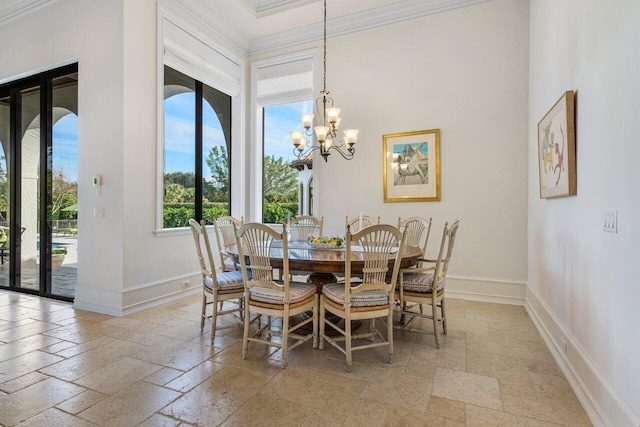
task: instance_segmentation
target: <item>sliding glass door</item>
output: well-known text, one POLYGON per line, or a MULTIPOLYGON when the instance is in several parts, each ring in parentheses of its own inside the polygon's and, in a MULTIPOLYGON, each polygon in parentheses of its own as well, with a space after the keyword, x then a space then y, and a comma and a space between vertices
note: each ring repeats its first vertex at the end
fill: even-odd
POLYGON ((74 219, 77 212, 77 64, 75 64, 0 86, 0 140, 2 147, 0 161, 0 287, 68 300, 73 300, 77 265, 70 268, 59 262, 60 253, 76 255, 77 224, 74 219), (68 219, 65 235, 70 239, 66 242, 56 242, 60 221, 63 217, 68 219))

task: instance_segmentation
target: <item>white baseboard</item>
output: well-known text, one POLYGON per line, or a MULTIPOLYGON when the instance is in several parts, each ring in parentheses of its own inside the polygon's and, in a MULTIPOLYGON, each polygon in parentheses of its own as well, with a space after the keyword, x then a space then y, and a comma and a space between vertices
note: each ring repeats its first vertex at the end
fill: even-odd
POLYGON ((109 288, 81 283, 76 283, 73 308, 115 316, 122 316, 122 296, 121 289, 113 288, 109 288))
POLYGON ((522 282, 516 282, 497 279, 488 279, 454 276, 447 276, 447 285, 446 289, 447 297, 475 301, 525 306, 526 283, 522 282))
POLYGON ((200 273, 192 273, 138 285, 126 288, 123 292, 122 314, 125 315, 140 311, 182 298, 202 291, 202 277, 200 273))
POLYGON ((611 384, 596 365, 592 361, 586 352, 554 314, 534 289, 528 287, 526 295, 526 309, 546 344, 583 406, 594 426, 608 426, 625 427, 640 426, 640 417, 611 384), (565 340, 567 348, 565 352, 561 339, 565 340))

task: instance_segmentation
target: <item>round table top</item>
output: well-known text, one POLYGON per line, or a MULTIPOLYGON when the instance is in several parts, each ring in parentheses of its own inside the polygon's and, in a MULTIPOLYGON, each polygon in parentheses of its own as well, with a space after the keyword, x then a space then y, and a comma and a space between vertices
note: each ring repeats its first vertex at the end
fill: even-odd
MULTIPOLYGON (((292 241, 288 243, 288 257, 290 270, 304 271, 319 273, 340 273, 345 271, 346 250, 344 247, 336 249, 317 249, 313 248, 305 241, 292 241)), ((422 255, 422 249, 412 246, 407 246, 401 259, 401 268, 405 268, 415 264, 422 255)), ((283 268, 283 250, 281 242, 274 242, 270 252, 271 264, 274 268, 283 268)), ((364 266, 363 252, 351 251, 351 270, 355 273, 361 273, 364 266)), ((227 247, 227 252, 238 258, 237 248, 236 246, 227 247)), ((389 260, 391 264, 395 258, 395 254, 389 254, 389 260)))

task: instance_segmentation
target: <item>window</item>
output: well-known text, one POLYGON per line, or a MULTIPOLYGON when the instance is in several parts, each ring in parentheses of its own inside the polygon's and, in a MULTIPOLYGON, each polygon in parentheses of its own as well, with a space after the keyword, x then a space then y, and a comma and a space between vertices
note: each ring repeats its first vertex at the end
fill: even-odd
POLYGON ((190 218, 212 222, 215 217, 229 214, 231 199, 231 96, 215 89, 170 67, 164 66, 164 137, 163 206, 163 228, 185 227, 190 218))
POLYGON ((255 115, 258 119, 256 137, 258 147, 262 146, 262 155, 255 160, 262 174, 254 181, 258 189, 256 205, 262 208, 255 213, 266 223, 281 223, 283 218, 304 214, 310 211, 309 200, 311 196, 308 185, 312 172, 312 158, 299 160, 295 154, 289 132, 298 129, 302 129, 301 113, 313 113, 313 83, 315 79, 314 66, 316 59, 316 51, 305 51, 254 62, 252 69, 252 75, 255 100, 255 115))
POLYGON ((288 216, 294 217, 305 212, 305 200, 299 197, 304 193, 303 183, 308 180, 308 175, 311 171, 312 160, 299 161, 293 152, 293 146, 289 137, 289 132, 301 126, 300 121, 300 114, 312 111, 312 101, 301 102, 265 107, 263 113, 263 223, 279 223, 288 216))

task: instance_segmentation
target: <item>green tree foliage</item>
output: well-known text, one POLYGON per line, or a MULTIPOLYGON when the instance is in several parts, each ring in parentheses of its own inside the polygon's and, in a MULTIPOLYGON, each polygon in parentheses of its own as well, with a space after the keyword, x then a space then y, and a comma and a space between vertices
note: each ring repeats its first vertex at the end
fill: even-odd
POLYGON ((195 197, 195 187, 187 188, 178 183, 172 182, 166 183, 165 180, 165 184, 164 193, 165 191, 164 200, 165 203, 185 203, 187 202, 194 203, 195 197))
POLYGON ((170 173, 166 173, 164 177, 165 185, 172 183, 178 184, 185 188, 195 188, 195 173, 177 172, 172 172, 170 173))
POLYGON ((68 219, 75 218, 77 212, 62 212, 61 209, 72 205, 77 204, 78 186, 77 182, 69 181, 65 175, 63 169, 54 169, 52 173, 52 191, 50 208, 51 208, 51 220, 64 219, 68 219))
POLYGON ((268 156, 264 158, 264 195, 265 203, 274 202, 278 203, 289 202, 298 202, 298 172, 294 169, 290 167, 290 163, 281 157, 277 159, 273 156, 268 156))
POLYGON ((216 202, 229 202, 229 158, 225 146, 215 146, 211 148, 206 159, 206 162, 209 167, 211 173, 210 180, 204 180, 208 183, 206 190, 202 193, 207 199, 216 202))
MULTIPOLYGON (((289 162, 282 158, 267 156, 264 160, 264 222, 273 223, 278 223, 288 216, 292 217, 298 215, 298 172, 290 166, 289 162)), ((203 219, 210 223, 217 217, 228 215, 229 163, 229 159, 225 146, 216 146, 211 148, 206 159, 211 175, 203 178, 203 219)), ((163 217, 165 228, 182 227, 186 225, 189 219, 194 217, 194 174, 176 172, 165 175, 165 192, 163 217)))

